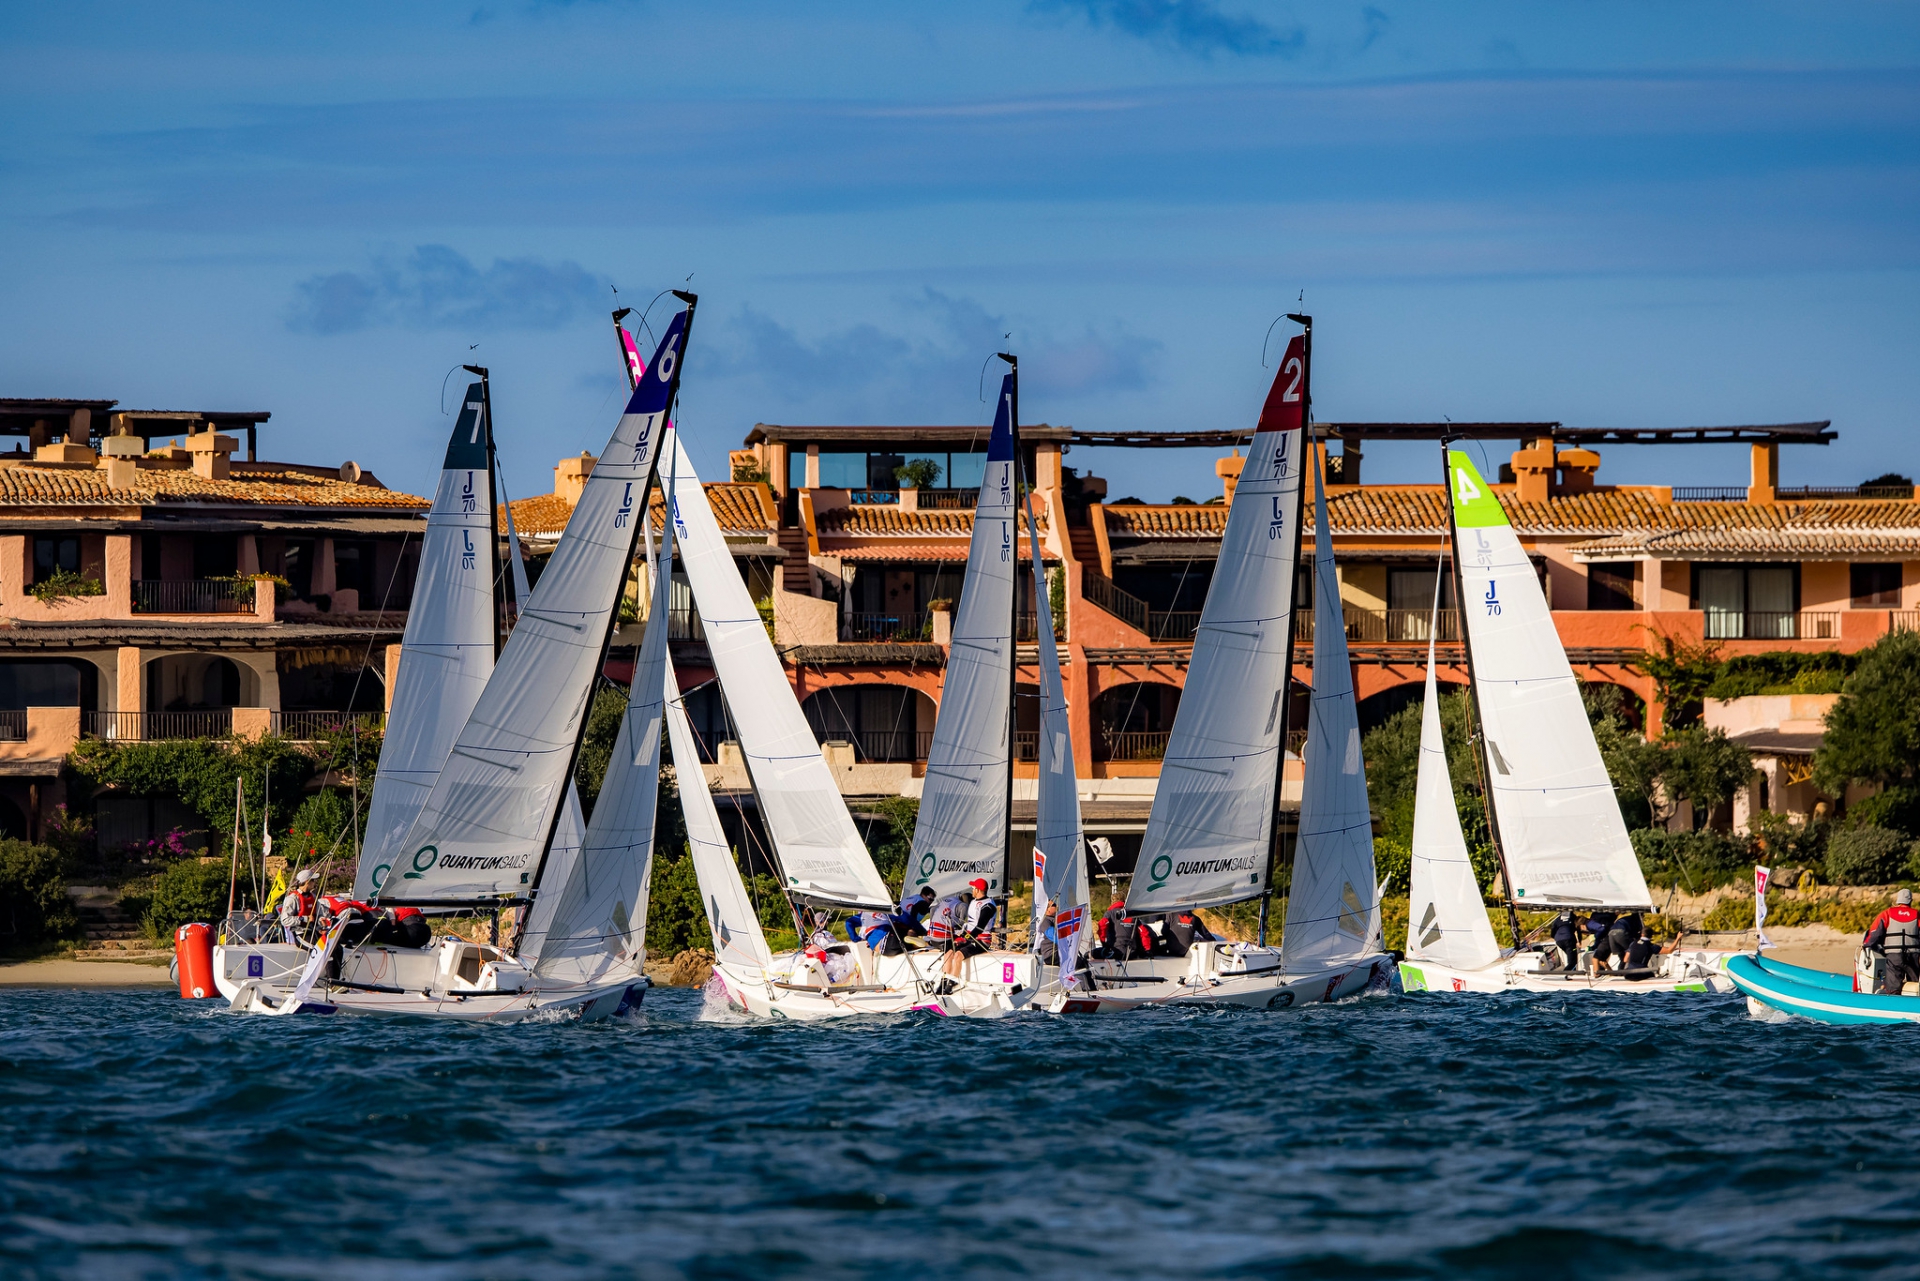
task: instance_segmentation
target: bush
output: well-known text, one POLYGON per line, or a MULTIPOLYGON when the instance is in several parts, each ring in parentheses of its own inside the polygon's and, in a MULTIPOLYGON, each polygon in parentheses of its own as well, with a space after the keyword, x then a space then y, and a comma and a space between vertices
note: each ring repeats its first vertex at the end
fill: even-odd
POLYGON ((97 786, 114 786, 133 796, 173 796, 196 812, 217 837, 229 832, 233 826, 236 783, 244 782, 249 811, 257 818, 264 784, 270 780, 275 830, 283 830, 297 806, 305 784, 318 771, 318 760, 285 740, 271 734, 258 740, 212 739, 120 743, 83 738, 67 757, 77 774, 97 786))
MULTIPOLYGON (((917 799, 908 797, 891 797, 863 805, 863 813, 856 815, 857 824, 873 858, 876 868, 896 898, 904 893, 903 885, 920 803, 917 799)), ((1015 867, 1013 874, 1018 879, 1021 875, 1021 869, 1015 867)))
POLYGON ((1629 833, 1644 875, 1651 884, 1679 886, 1695 892, 1740 881, 1749 875, 1755 858, 1746 839, 1715 831, 1671 832, 1655 829, 1641 829, 1629 833))
POLYGON ((148 934, 156 939, 169 940, 179 926, 194 922, 216 924, 225 918, 229 896, 230 869, 226 861, 189 859, 175 864, 157 878, 142 923, 148 934))
MULTIPOLYGON (((336 789, 323 789, 304 800, 294 815, 288 828, 276 836, 275 853, 286 856, 296 865, 312 864, 334 858, 351 857, 354 842, 350 826, 355 818, 350 797, 336 789)), ((364 807, 359 817, 363 830, 366 814, 364 807)))
POLYGON ((1411 849, 1409 844, 1384 835, 1373 841, 1376 878, 1386 883, 1388 895, 1403 895, 1410 892, 1411 849))
POLYGON ((1879 827, 1857 827, 1836 832, 1828 841, 1825 863, 1828 879, 1842 885, 1879 885, 1891 883, 1907 874, 1911 841, 1902 833, 1879 827))
POLYGON ((9 951, 29 951, 53 942, 79 937, 78 916, 67 894, 58 850, 11 839, 0 840, 0 948, 9 951))
POLYGON ((1833 651, 1806 653, 1773 651, 1756 654, 1740 655, 1726 660, 1706 691, 1706 697, 1725 700, 1746 696, 1838 692, 1852 664, 1850 656, 1833 651))
POLYGON ((1920 633, 1900 631, 1887 635, 1856 656, 1854 669, 1825 720, 1825 733, 1814 758, 1815 784, 1830 795, 1843 795, 1848 781, 1891 786, 1913 782, 1920 759, 1920 633))
POLYGON ((1910 836, 1920 835, 1920 788, 1906 785, 1890 787, 1881 792, 1850 805, 1846 817, 1846 825, 1851 828, 1877 827, 1895 830, 1910 836))

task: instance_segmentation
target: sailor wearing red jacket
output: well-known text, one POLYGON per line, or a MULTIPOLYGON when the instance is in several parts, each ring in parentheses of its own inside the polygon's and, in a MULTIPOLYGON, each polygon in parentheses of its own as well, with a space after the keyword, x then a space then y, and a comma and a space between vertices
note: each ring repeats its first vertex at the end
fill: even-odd
POLYGON ((1912 907, 1912 892, 1903 888, 1896 894, 1894 904, 1876 918, 1862 941, 1865 948, 1883 950, 1885 957, 1881 989, 1885 994, 1900 995, 1905 981, 1920 980, 1920 914, 1912 907))

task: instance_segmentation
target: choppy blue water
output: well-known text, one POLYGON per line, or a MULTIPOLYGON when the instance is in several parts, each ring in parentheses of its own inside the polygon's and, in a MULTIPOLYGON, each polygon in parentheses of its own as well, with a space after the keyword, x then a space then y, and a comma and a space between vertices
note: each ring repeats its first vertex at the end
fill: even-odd
POLYGON ((377 1278, 970 1276, 1221 1277, 1902 1277, 1920 1275, 1919 1030, 1754 1024, 1737 998, 1476 998, 1429 994, 1278 1014, 1161 1012, 1125 1018, 882 1021, 824 1026, 701 1022, 698 994, 658 988, 631 1022, 496 1028, 339 1019, 248 1020, 164 994, 15 991, 0 995, 0 1273, 16 1277, 324 1277, 377 1278))

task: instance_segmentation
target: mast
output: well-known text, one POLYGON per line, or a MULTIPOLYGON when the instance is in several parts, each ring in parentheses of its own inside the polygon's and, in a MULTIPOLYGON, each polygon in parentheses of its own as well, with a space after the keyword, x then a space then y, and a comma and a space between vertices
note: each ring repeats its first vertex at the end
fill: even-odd
MULTIPOLYGON (((639 514, 634 523, 627 558, 630 565, 634 546, 638 541, 657 479, 660 459, 669 435, 695 316, 698 295, 674 289, 673 296, 686 304, 686 319, 664 409, 661 414, 662 445, 655 451, 639 505, 639 514)), ((550 854, 553 839, 564 809, 564 804, 556 806, 541 848, 540 858, 530 879, 526 897, 530 898, 537 891, 550 854)), ((619 611, 617 606, 609 612, 608 621, 602 636, 596 670, 603 669, 613 636, 619 624, 619 611)), ((587 710, 583 709, 564 777, 573 780, 589 716, 587 710)), ((620 587, 624 592, 624 575, 620 587)))
POLYGON ((490 400, 490 382, 488 368, 465 364, 462 368, 481 379, 481 413, 484 423, 487 481, 486 507, 488 519, 490 559, 490 584, 494 599, 495 660, 497 660, 508 633, 502 589, 502 566, 500 547, 498 507, 495 477, 496 455, 490 400))
POLYGON ((612 321, 620 354, 621 366, 627 377, 630 392, 637 387, 639 374, 629 353, 630 338, 622 323, 625 317, 630 314, 632 308, 616 308, 612 313, 612 321))
MULTIPOLYGON (((1002 900, 999 914, 1000 934, 1004 940, 1009 931, 1012 872, 1012 801, 1015 759, 1017 755, 1017 694, 1019 594, 1017 588, 1018 567, 1017 536, 1015 532, 1014 572, 1015 590, 1011 593, 1010 606, 1007 719, 1006 824, 1003 848, 1002 900)), ((1018 365, 1016 356, 1008 353, 997 353, 997 357, 1009 364, 1013 386, 1009 408, 1009 424, 1013 450, 1013 467, 1016 494, 1026 480, 1019 438, 1018 415, 1018 365)), ((1019 508, 1016 504, 1012 524, 1017 531, 1019 508)), ((1035 591, 1039 591, 1038 570, 1036 566, 1035 591)))
MULTIPOLYGON (((1268 858, 1258 915, 1257 945, 1264 947, 1267 943, 1273 881, 1279 846, 1284 779, 1285 747, 1290 727, 1291 691, 1294 680, 1294 651, 1298 628, 1299 603, 1298 591, 1307 478, 1303 472, 1294 530, 1295 554, 1291 580, 1288 586, 1289 618, 1285 671, 1280 701, 1274 794, 1268 858)), ((1288 313, 1287 318, 1303 326, 1302 415, 1302 436, 1307 460, 1316 459, 1312 436, 1311 393, 1312 316, 1288 313)), ((1293 850, 1297 858, 1298 826, 1297 819, 1293 850)))
POLYGON ((1474 747, 1474 759, 1490 836, 1500 867, 1503 895, 1508 914, 1513 949, 1520 947, 1521 931, 1512 894, 1512 880, 1488 781, 1489 771, 1485 757, 1486 745, 1478 704, 1480 689, 1474 670, 1471 630, 1466 621, 1467 613, 1464 601, 1459 595, 1459 585, 1463 580, 1451 469, 1447 462, 1450 439, 1442 438, 1443 484, 1446 494, 1449 530, 1456 587, 1456 606, 1460 622, 1461 638, 1468 671, 1470 690, 1469 708, 1474 720, 1471 737, 1474 747))

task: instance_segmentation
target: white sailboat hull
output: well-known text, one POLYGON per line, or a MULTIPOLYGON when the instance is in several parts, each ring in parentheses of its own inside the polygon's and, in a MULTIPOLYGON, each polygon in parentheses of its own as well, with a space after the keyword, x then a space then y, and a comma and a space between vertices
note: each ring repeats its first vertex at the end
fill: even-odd
POLYGON ((288 1004, 312 952, 296 943, 223 945, 214 949, 215 984, 235 1012, 271 1016, 295 1012, 319 1014, 345 1013, 450 1018, 468 1021, 515 1022, 544 1014, 576 1014, 586 1022, 609 1017, 638 1004, 649 983, 643 976, 587 985, 540 984, 517 958, 464 940, 444 938, 428 949, 364 946, 343 955, 337 980, 323 978, 294 1009, 288 1004))
POLYGON ((1186 957, 1153 957, 1129 961, 1101 960, 1091 961, 1092 989, 1084 981, 1072 991, 1057 990, 1046 1007, 1052 1012, 1067 1014, 1109 1014, 1162 1006, 1232 1006, 1278 1010, 1355 998, 1373 989, 1387 990, 1394 964, 1389 954, 1374 953, 1336 964, 1305 969, 1288 967, 1280 950, 1245 944, 1205 942, 1196 944, 1186 957))
POLYGON ((857 973, 836 984, 829 984, 815 963, 795 952, 776 953, 765 968, 725 961, 716 964, 708 992, 734 1010, 754 1017, 812 1021, 868 1015, 892 1015, 920 1011, 955 1017, 998 1018, 1026 1009, 1049 976, 1030 952, 994 951, 969 958, 963 970, 964 982, 952 993, 938 995, 945 952, 919 948, 901 955, 877 957, 871 983, 862 983, 857 973))
POLYGON ((1695 950, 1659 956, 1653 978, 1628 978, 1621 974, 1605 971, 1597 978, 1587 971, 1540 972, 1541 953, 1525 952, 1509 955, 1481 968, 1460 968, 1416 959, 1401 960, 1399 967, 1404 992, 1445 991, 1482 994, 1515 991, 1564 993, 1573 992, 1606 992, 1639 993, 1657 992, 1730 993, 1736 989, 1724 971, 1727 958, 1735 953, 1695 950))

